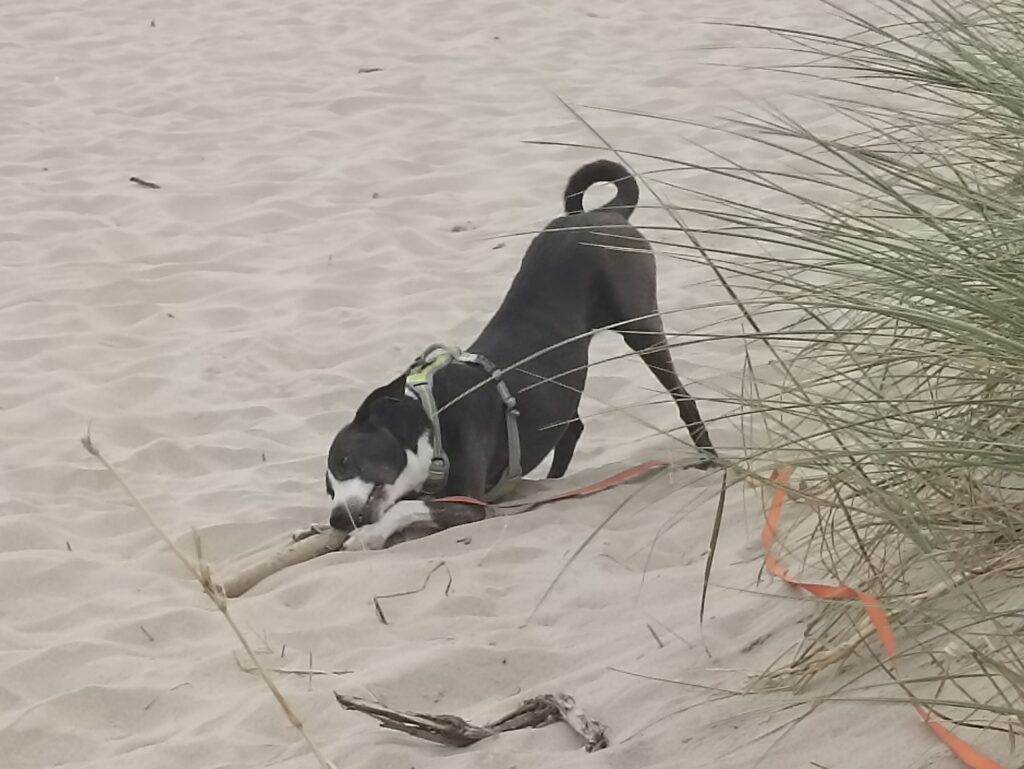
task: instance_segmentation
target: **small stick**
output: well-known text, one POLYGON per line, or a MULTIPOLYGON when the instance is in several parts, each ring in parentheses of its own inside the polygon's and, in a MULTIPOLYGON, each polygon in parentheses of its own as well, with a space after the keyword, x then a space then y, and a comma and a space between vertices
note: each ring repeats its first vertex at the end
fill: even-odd
POLYGON ((647 628, 657 644, 659 648, 664 648, 665 645, 656 632, 650 623, 646 623, 647 628))
POLYGON ((347 537, 347 533, 331 528, 304 535, 302 538, 290 543, 284 548, 271 555, 269 559, 256 562, 222 581, 222 585, 225 595, 229 598, 239 597, 267 577, 289 566, 295 565, 341 549, 347 537))
POLYGON ((160 185, 135 176, 129 177, 129 181, 150 189, 160 189, 160 185))
POLYGON ((531 698, 506 715, 482 727, 474 725, 455 715, 432 715, 398 710, 359 698, 346 696, 335 692, 336 699, 343 708, 365 713, 377 719, 383 727, 399 731, 430 741, 453 747, 465 747, 498 733, 528 728, 534 728, 561 721, 565 723, 584 740, 586 750, 590 752, 606 748, 608 743, 604 728, 601 724, 588 718, 570 695, 558 693, 531 698))

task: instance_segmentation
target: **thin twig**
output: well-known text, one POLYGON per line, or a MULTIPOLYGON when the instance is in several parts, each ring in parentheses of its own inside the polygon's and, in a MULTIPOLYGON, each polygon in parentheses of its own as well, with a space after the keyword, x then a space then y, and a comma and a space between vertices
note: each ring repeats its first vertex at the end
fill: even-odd
POLYGON ((381 600, 389 599, 417 594, 425 590, 433 574, 442 568, 447 572, 448 580, 446 584, 444 593, 447 598, 452 587, 453 580, 451 572, 446 562, 442 560, 438 563, 427 573, 421 586, 415 589, 388 594, 375 595, 373 598, 373 603, 378 620, 383 624, 389 624, 382 607, 381 600))
MULTIPOLYGON (((329 670, 331 669, 303 668, 276 667, 267 669, 270 672, 289 675, 314 676, 340 676, 354 673, 356 671, 349 669, 343 669, 329 670)), ((257 670, 255 666, 244 664, 236 655, 234 658, 237 666, 242 672, 249 673, 256 673, 257 670)))

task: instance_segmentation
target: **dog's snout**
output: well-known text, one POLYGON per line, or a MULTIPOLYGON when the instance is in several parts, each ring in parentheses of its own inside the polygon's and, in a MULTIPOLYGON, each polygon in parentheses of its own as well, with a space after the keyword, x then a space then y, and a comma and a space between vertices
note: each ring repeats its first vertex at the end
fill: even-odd
POLYGON ((366 517, 363 510, 355 510, 350 506, 339 505, 332 510, 330 518, 330 526, 341 531, 350 531, 366 524, 366 517))

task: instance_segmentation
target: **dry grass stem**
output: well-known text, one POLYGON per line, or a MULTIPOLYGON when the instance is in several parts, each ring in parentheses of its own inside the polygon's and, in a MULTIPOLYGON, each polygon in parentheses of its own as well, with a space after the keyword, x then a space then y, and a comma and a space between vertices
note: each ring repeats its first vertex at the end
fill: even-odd
POLYGON ((171 549, 200 585, 203 591, 222 615, 235 635, 259 676, 272 695, 289 722, 298 732, 315 757, 322 769, 337 769, 325 757, 309 736, 297 715, 273 681, 230 614, 224 592, 214 580, 208 563, 203 559, 200 537, 194 528, 192 532, 198 560, 193 561, 177 546, 148 509, 134 493, 113 465, 106 459, 87 433, 82 439, 83 447, 102 464, 113 477, 145 519, 171 549))
MULTIPOLYGON (((268 668, 268 672, 290 675, 313 676, 340 676, 354 673, 355 671, 348 669, 343 669, 331 670, 314 668, 311 666, 307 668, 300 668, 280 667, 268 668)), ((242 672, 249 673, 258 673, 257 668, 253 665, 246 665, 236 655, 234 658, 237 666, 242 672)))

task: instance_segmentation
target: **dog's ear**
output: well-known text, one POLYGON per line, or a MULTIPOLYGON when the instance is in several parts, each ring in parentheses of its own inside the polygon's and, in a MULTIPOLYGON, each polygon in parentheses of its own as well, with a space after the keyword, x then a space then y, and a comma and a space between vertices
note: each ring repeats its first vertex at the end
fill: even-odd
POLYGON ((376 406, 386 400, 398 400, 404 396, 406 385, 406 376, 404 373, 393 381, 373 391, 364 401, 358 409, 353 420, 355 424, 368 422, 376 406))

